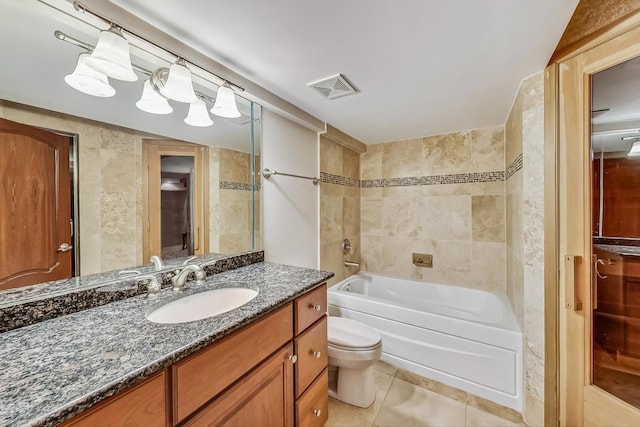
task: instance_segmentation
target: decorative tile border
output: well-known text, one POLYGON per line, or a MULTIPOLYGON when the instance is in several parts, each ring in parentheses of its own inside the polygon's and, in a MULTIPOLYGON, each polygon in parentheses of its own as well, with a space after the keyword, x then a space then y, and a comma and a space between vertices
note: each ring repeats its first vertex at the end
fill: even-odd
POLYGON ((504 180, 507 180, 516 173, 523 168, 523 155, 521 152, 518 157, 508 166, 506 172, 505 170, 506 179, 504 180))
MULTIPOLYGON (((219 184, 219 188, 221 189, 236 190, 247 191, 251 191, 251 184, 225 181, 220 181, 219 184)), ((261 185, 256 183, 255 188, 256 191, 260 191, 261 185)))
POLYGON ((402 186, 416 186, 429 185, 452 184, 479 183, 498 182, 507 180, 523 168, 523 155, 522 152, 507 168, 505 171, 483 172, 456 174, 393 178, 362 180, 354 179, 322 172, 320 174, 321 182, 326 183, 363 188, 397 187, 402 186))
POLYGON ((361 181, 358 179, 349 178, 337 175, 329 174, 330 173, 320 172, 320 178, 321 182, 341 185, 355 187, 361 187, 361 181))
POLYGON ((493 172, 481 172, 458 174, 440 175, 413 177, 392 178, 365 180, 359 180, 321 172, 321 182, 363 188, 395 187, 402 186, 417 186, 428 185, 451 184, 494 182, 505 181, 505 171, 495 171, 493 172))
POLYGON ((365 180, 361 181, 361 188, 367 188, 386 187, 407 186, 451 184, 477 183, 488 182, 497 182, 504 181, 504 171, 497 171, 495 172, 482 172, 459 174, 439 175, 415 177, 393 178, 385 179, 365 180))

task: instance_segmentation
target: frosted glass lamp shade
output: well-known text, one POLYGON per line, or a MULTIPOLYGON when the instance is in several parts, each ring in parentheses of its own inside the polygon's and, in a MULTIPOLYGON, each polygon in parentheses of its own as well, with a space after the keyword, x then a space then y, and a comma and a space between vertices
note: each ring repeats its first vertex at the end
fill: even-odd
POLYGON ((235 100, 235 95, 234 91, 230 88, 225 86, 220 86, 218 89, 216 98, 215 103, 211 110, 212 113, 218 116, 228 118, 236 118, 242 116, 238 110, 235 100))
POLYGON ((159 94, 152 88, 149 79, 144 82, 142 97, 136 102, 136 106, 143 111, 154 114, 167 114, 172 113, 173 109, 165 98, 159 94))
POLYGON ((204 101, 200 99, 190 104, 190 106, 188 114, 184 121, 188 125, 200 127, 205 127, 213 125, 213 122, 209 116, 206 105, 204 101))
POLYGON ((103 97, 112 97, 116 92, 116 91, 109 83, 107 76, 89 67, 85 62, 89 55, 83 52, 79 57, 76 67, 72 74, 67 75, 64 79, 67 84, 78 91, 94 96, 103 97))
POLYGON ((138 80, 138 76, 133 70, 131 66, 131 58, 129 54, 129 42, 124 37, 119 29, 113 25, 108 30, 100 31, 100 36, 95 48, 87 60, 87 65, 97 71, 117 80, 123 80, 129 82, 133 82, 138 80))
POLYGON ((640 157, 640 141, 637 141, 633 143, 628 153, 627 152, 627 157, 640 157))
POLYGON ((159 89, 160 94, 167 98, 180 102, 189 103, 194 103, 199 99, 194 92, 190 71, 182 60, 179 60, 170 66, 168 76, 166 81, 159 89))

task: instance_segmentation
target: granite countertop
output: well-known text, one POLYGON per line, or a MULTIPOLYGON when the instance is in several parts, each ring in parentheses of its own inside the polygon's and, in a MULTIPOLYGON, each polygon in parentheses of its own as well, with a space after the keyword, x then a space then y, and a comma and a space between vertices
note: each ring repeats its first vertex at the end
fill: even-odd
POLYGON ((611 252, 622 256, 631 257, 640 257, 640 246, 615 245, 603 244, 593 244, 594 248, 603 250, 611 252))
POLYGON ((0 372, 0 426, 55 425, 70 418, 104 399, 150 376, 177 361, 245 326, 255 319, 332 277, 333 273, 277 264, 262 262, 208 276, 204 285, 199 286, 189 283, 192 287, 180 295, 167 288, 154 299, 141 295, 31 325, 0 334, 0 358, 2 365, 0 372), (221 287, 238 286, 244 284, 260 292, 251 302, 222 315, 183 324, 157 324, 146 320, 145 315, 160 305, 188 294, 221 287))

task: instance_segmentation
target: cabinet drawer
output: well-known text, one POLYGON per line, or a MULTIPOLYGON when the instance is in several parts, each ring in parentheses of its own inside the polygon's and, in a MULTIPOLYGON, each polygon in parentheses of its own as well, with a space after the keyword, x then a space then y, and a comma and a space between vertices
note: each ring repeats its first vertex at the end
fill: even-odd
POLYGON ((164 370, 144 382, 116 395, 92 409, 72 419, 63 425, 67 427, 79 427, 84 426, 91 427, 99 425, 128 426, 166 426, 166 376, 164 370))
POLYGON ((221 342, 203 350, 185 360, 173 365, 174 415, 174 423, 180 422, 262 361, 292 338, 292 327, 293 317, 291 304, 288 305, 260 320, 221 342))
POLYGON ((292 344, 288 344, 255 369, 243 379, 204 408, 186 422, 184 426, 277 426, 288 427, 293 426, 294 407, 293 402, 293 365, 289 357, 293 353, 292 344))
POLYGON ((327 312, 327 288, 326 283, 298 298, 294 301, 295 311, 295 335, 299 334, 321 317, 327 312))
POLYGON ((323 372, 296 403, 296 426, 301 427, 323 427, 328 418, 328 373, 326 369, 323 372))
POLYGON ((295 389, 296 397, 299 397, 312 382, 322 370, 326 368, 328 362, 327 351, 328 347, 327 342, 327 316, 324 317, 298 337, 295 340, 295 353, 297 356, 295 389))

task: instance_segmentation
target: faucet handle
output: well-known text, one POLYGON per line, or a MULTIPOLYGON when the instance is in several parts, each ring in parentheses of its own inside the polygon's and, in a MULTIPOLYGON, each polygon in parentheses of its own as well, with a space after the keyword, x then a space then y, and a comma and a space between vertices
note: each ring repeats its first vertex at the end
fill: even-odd
POLYGON ((154 256, 151 256, 150 260, 153 264, 156 271, 157 271, 161 270, 165 268, 165 264, 162 259, 158 256, 156 255, 152 255, 154 256))
POLYGON ((192 256, 190 256, 187 258, 185 260, 182 264, 183 266, 186 265, 198 257, 194 255, 192 256))
POLYGON ((149 282, 147 286, 147 292, 148 290, 147 296, 151 296, 156 294, 161 291, 161 286, 157 278, 153 275, 149 274, 150 275, 146 275, 136 276, 136 281, 137 283, 143 280, 149 280, 149 282))

